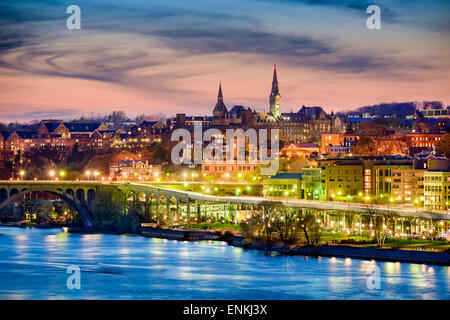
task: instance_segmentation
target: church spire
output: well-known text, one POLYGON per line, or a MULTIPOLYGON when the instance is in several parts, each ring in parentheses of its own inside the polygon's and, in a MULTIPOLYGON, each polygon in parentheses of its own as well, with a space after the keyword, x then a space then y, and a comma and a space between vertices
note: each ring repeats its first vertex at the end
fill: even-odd
POLYGON ((274 70, 273 79, 273 83, 278 83, 277 78, 276 68, 276 64, 274 64, 274 70))
POLYGON ((223 95, 221 86, 221 82, 219 82, 219 86, 217 102, 213 110, 213 114, 214 118, 216 118, 223 119, 228 112, 228 111, 223 101, 223 95))
POLYGON ((223 95, 221 86, 221 82, 220 80, 219 85, 218 98, 218 102, 223 102, 223 95))
POLYGON ((276 64, 274 64, 274 69, 272 85, 271 96, 274 96, 279 95, 279 90, 277 77, 276 64))
POLYGON ((272 85, 271 92, 269 98, 270 111, 272 115, 273 116, 277 119, 280 117, 281 113, 281 96, 279 92, 279 89, 277 77, 276 65, 274 65, 274 69, 272 85))

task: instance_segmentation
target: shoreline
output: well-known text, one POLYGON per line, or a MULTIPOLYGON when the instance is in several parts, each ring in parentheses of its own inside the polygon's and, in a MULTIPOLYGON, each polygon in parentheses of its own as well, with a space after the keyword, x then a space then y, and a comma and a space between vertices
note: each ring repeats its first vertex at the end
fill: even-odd
MULTIPOLYGON (((324 245, 315 247, 303 246, 297 246, 293 247, 277 243, 272 244, 264 243, 244 243, 245 238, 239 236, 221 235, 218 231, 168 229, 160 228, 150 228, 144 227, 141 232, 135 234, 143 237, 158 238, 173 240, 198 241, 220 241, 227 242, 228 245, 249 250, 256 250, 270 252, 276 252, 281 255, 298 256, 347 258, 363 260, 373 260, 385 262, 399 262, 419 264, 425 264, 445 266, 450 266, 450 254, 445 252, 420 250, 380 248, 365 247, 346 245, 324 245)), ((103 230, 68 227, 68 233, 89 233, 122 234, 130 234, 103 230)), ((23 228, 40 228, 38 227, 26 227, 15 225, 0 224, 0 226, 23 228)), ((63 228, 61 227, 50 227, 53 228, 63 228)))
POLYGON ((378 248, 362 247, 347 245, 324 245, 315 247, 301 246, 291 247, 286 245, 276 244, 255 243, 243 244, 243 237, 236 237, 230 245, 246 249, 276 252, 281 255, 298 256, 347 258, 363 260, 373 260, 387 262, 398 262, 446 266, 450 266, 450 253, 442 252, 420 250, 391 249, 387 248, 382 249, 378 248))

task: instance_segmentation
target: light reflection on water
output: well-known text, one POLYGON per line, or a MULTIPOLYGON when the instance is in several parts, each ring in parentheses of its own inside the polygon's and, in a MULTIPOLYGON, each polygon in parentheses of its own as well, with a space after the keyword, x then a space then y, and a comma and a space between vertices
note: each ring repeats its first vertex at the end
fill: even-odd
POLYGON ((67 234, 58 229, 49 230, 8 228, 0 228, 0 299, 450 299, 450 268, 438 266, 319 257, 271 256, 259 251, 246 250, 229 246, 221 242, 196 242, 178 241, 106 234, 67 234), (81 269, 81 290, 69 290, 66 286, 67 275, 66 270, 68 265, 78 265, 81 269), (368 271, 375 264, 381 272, 381 290, 371 290, 367 287, 368 271))

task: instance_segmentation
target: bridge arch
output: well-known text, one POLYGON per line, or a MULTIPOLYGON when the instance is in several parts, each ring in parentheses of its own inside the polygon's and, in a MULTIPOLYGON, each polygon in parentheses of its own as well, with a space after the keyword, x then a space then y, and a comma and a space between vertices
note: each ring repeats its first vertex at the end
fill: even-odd
MULTIPOLYGON (((82 219, 84 226, 89 228, 92 227, 92 219, 88 211, 83 204, 79 202, 76 198, 72 197, 66 193, 62 192, 58 190, 53 190, 45 188, 39 188, 35 190, 23 189, 25 191, 18 192, 17 188, 13 188, 10 192, 10 196, 2 200, 0 196, 0 210, 6 207, 22 196, 30 192, 45 192, 56 196, 61 199, 67 203, 80 214, 80 216, 82 219), (17 192, 13 192, 13 190, 17 190, 17 192)), ((2 190, 0 194, 1 195, 2 190)))
POLYGON ((1 188, 0 191, 0 203, 8 198, 8 190, 5 188, 1 188))
POLYGON ((85 191, 82 189, 77 189, 76 192, 76 199, 80 201, 85 201, 85 191))
POLYGON ((87 202, 89 203, 95 200, 96 196, 96 194, 95 190, 91 188, 87 192, 87 202))
POLYGON ((19 190, 15 188, 12 188, 9 193, 10 198, 11 197, 14 196, 14 195, 19 193, 19 190))

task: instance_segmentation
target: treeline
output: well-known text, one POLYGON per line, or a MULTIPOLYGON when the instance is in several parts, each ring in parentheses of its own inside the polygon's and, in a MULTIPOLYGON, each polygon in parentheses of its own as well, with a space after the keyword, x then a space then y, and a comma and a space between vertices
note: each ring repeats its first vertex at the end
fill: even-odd
POLYGON ((246 238, 250 241, 262 242, 268 244, 276 242, 280 242, 284 244, 304 244, 312 246, 316 246, 320 244, 322 230, 318 218, 318 212, 310 211, 297 210, 285 207, 281 202, 263 202, 259 205, 262 210, 262 214, 257 214, 252 216, 241 224, 242 230, 246 238))
MULTIPOLYGON (((165 120, 167 116, 163 113, 145 114, 141 114, 137 116, 133 117, 128 116, 124 111, 119 110, 115 110, 109 114, 104 115, 98 114, 84 115, 78 118, 75 118, 69 121, 72 122, 104 122, 113 123, 114 128, 109 129, 119 129, 122 122, 130 121, 134 121, 138 125, 145 121, 150 121, 165 120)), ((35 132, 38 130, 41 120, 33 120, 29 122, 18 122, 4 123, 0 122, 0 132, 12 131, 21 132, 35 132)), ((53 119, 58 119, 57 114, 53 119)))
POLYGON ((352 110, 345 111, 337 114, 346 115, 360 115, 364 113, 374 114, 380 116, 380 117, 396 115, 398 117, 405 117, 414 114, 415 110, 426 106, 435 108, 438 107, 442 107, 443 103, 439 101, 425 101, 421 102, 404 102, 396 103, 398 102, 384 103, 369 106, 365 106, 352 110))

